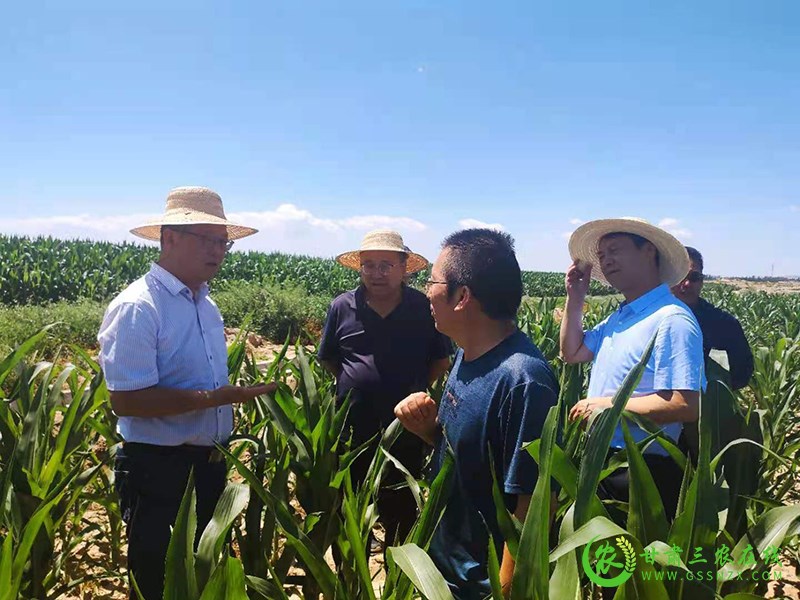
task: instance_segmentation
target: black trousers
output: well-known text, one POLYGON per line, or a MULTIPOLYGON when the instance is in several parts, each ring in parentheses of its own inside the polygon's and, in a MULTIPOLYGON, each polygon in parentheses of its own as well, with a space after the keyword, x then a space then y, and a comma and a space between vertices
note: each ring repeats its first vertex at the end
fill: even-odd
MULTIPOLYGON (((117 455, 115 466, 115 486, 118 493, 123 520, 127 526, 128 548, 128 570, 135 578, 144 600, 160 600, 163 596, 165 564, 170 537, 170 529, 174 524, 188 481, 190 470, 194 472, 197 520, 196 546, 205 527, 212 517, 215 506, 226 485, 226 466, 216 450, 207 447, 185 446, 170 447, 136 443, 125 443, 117 455)), ((136 595, 131 586, 130 597, 135 599, 136 595)))
MULTIPOLYGON (((683 476, 683 472, 671 457, 644 453, 644 459, 652 475, 665 509, 667 519, 671 522, 676 516, 677 503, 683 476)), ((612 499, 625 502, 629 501, 629 477, 627 467, 616 471, 599 483, 598 494, 601 499, 612 499)))
MULTIPOLYGON (((410 532, 417 518, 417 505, 411 490, 406 487, 398 490, 386 489, 386 487, 405 482, 404 475, 391 463, 384 477, 377 501, 380 522, 383 526, 386 534, 385 546, 402 543, 410 532)), ((389 452, 402 463, 415 478, 420 479, 424 454, 424 443, 416 436, 407 431, 403 431, 389 452)), ((351 478, 354 488, 360 486, 366 478, 370 463, 378 448, 377 442, 358 457, 351 467, 351 478)))
MULTIPOLYGON (((677 503, 684 474, 671 457, 644 453, 644 459, 652 475, 665 509, 665 513, 668 521, 672 522, 676 515, 677 503)), ((598 494, 601 499, 611 499, 625 502, 629 501, 629 473, 628 468, 616 470, 598 485, 598 494)), ((602 600, 612 600, 617 591, 616 587, 602 589, 602 600)))

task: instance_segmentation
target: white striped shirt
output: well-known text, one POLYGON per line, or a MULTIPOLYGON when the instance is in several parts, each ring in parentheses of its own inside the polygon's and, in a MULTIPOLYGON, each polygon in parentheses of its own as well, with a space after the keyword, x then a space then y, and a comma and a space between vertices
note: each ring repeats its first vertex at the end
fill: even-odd
MULTIPOLYGON (((195 298, 186 285, 157 264, 152 264, 149 272, 120 293, 109 305, 99 332, 100 361, 109 391, 132 391, 154 386, 198 390, 212 390, 228 384, 227 353, 222 317, 216 305, 208 294, 208 287, 204 283, 195 298)), ((227 440, 231 433, 233 421, 231 406, 225 405, 164 417, 119 417, 117 429, 125 441, 170 446, 185 444, 208 446, 227 440)))

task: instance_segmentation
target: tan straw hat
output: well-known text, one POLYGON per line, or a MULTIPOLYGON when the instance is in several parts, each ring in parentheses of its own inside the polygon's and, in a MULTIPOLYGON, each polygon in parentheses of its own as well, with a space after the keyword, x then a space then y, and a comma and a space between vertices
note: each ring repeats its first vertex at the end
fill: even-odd
POLYGON ((240 239, 256 233, 257 229, 232 223, 225 218, 221 197, 213 190, 203 187, 179 187, 171 190, 167 198, 164 215, 151 221, 142 226, 132 229, 131 233, 145 239, 159 241, 162 225, 179 225, 202 224, 223 225, 227 226, 228 240, 240 239))
POLYGON ((366 251, 390 251, 403 253, 407 255, 406 274, 415 273, 427 267, 429 263, 425 258, 418 254, 411 252, 409 248, 404 245, 402 237, 398 232, 391 230, 377 230, 366 233, 359 249, 341 254, 335 258, 342 265, 348 268, 356 270, 360 270, 360 253, 366 251))
POLYGON ((629 233, 638 235, 651 242, 659 251, 659 269, 661 281, 673 287, 685 277, 690 268, 690 261, 684 245, 673 236, 662 229, 653 225, 642 219, 631 217, 595 220, 582 225, 573 232, 569 240, 569 251, 572 259, 592 264, 592 277, 604 283, 608 284, 600 268, 600 262, 597 256, 598 243, 603 236, 612 233, 629 233))

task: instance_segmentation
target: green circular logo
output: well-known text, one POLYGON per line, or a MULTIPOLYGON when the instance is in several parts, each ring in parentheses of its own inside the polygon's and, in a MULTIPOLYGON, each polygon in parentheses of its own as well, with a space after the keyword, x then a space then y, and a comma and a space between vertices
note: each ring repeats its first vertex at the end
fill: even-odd
POLYGON ((595 566, 591 565, 592 557, 591 548, 598 536, 596 536, 585 546, 582 556, 582 563, 584 571, 591 581, 602 587, 615 587, 624 583, 632 576, 636 566, 636 555, 633 547, 629 540, 622 536, 616 537, 613 546, 608 540, 604 540, 594 552, 595 566), (616 576, 610 577, 611 570, 615 571, 620 570, 616 576), (620 553, 622 558, 617 559, 620 553))

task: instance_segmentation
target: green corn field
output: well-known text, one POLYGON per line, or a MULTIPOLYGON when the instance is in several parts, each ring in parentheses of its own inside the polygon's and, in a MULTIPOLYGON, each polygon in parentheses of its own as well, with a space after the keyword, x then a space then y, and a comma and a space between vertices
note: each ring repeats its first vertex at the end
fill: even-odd
MULTIPOLYGON (((70 241, 47 238, 32 239, 0 235, 0 254, 5 257, 0 267, 0 305, 42 304, 59 300, 74 301, 81 298, 103 301, 110 299, 132 281, 146 273, 151 262, 157 259, 158 248, 126 243, 70 241)), ((330 298, 357 285, 357 274, 339 265, 332 259, 272 253, 234 251, 229 254, 214 282, 215 287, 235 281, 300 285, 309 294, 330 298)), ((557 296, 563 294, 563 274, 525 272, 522 279, 528 296, 557 296)), ((590 292, 594 295, 610 294, 612 290, 594 281, 590 292)), ((414 277, 414 282, 420 283, 428 277, 426 272, 414 277)))
MULTIPOLYGON (((600 589, 583 571, 582 550, 591 541, 623 539, 633 570, 614 598, 672 599, 763 598, 770 582, 750 577, 769 568, 777 547, 782 563, 797 565, 800 528, 800 296, 739 293, 723 288, 709 290, 708 298, 740 318, 754 352, 756 369, 749 386, 735 394, 728 389, 724 370, 710 362, 708 390, 702 395, 696 462, 666 441, 670 453, 685 471, 678 518, 670 526, 641 453, 645 444, 659 436, 650 423, 636 422, 654 432, 645 442, 628 442, 625 452, 606 458, 610 435, 618 421, 634 418, 623 411, 636 371, 619 391, 614 406, 585 431, 564 421, 568 408, 585 394, 589 367, 563 364, 558 357, 560 298, 531 298, 521 307, 517 324, 542 350, 560 377, 562 394, 548 418, 541 438, 525 446, 540 465, 540 476, 526 523, 519 523, 499 505, 497 517, 517 561, 511 599, 599 598, 600 589), (711 579, 657 578, 668 573, 688 574, 697 548, 724 549, 737 556, 749 551, 753 563, 710 564, 711 579), (630 502, 624 506, 602 503, 596 496, 598 482, 622 462, 630 465, 630 502), (558 485, 556 521, 550 529, 548 501, 555 481, 558 485)), ((348 476, 349 464, 365 447, 349 448, 337 459, 344 413, 336 408, 332 379, 316 361, 313 352, 288 341, 272 360, 259 366, 247 350, 243 334, 229 349, 230 382, 247 384, 279 379, 277 392, 236 408, 236 429, 226 454, 231 480, 195 553, 192 548, 195 532, 190 485, 169 545, 166 598, 179 600, 323 598, 329 600, 452 598, 425 551, 450 493, 451 464, 432 483, 406 478, 420 504, 418 522, 407 540, 388 551, 385 571, 368 562, 369 536, 378 515, 374 496, 389 463, 399 423, 387 430, 373 459, 366 485, 354 489, 348 476), (333 548, 341 557, 338 567, 329 559, 333 548)), ((46 329, 23 341, 0 362, 0 599, 122 598, 127 585, 124 563, 124 531, 113 487, 113 455, 119 444, 107 391, 92 348, 69 347, 49 360, 43 359, 42 344, 53 331, 46 329)), ((4 302, 17 303, 89 296, 105 298, 145 270, 153 252, 136 246, 43 240, 27 243, 1 238, 7 252, 19 252, 4 264, 29 265, 13 274, 3 270, 0 285, 4 302)), ((327 294, 353 286, 352 275, 321 259, 233 253, 225 276, 311 281, 327 294)), ((613 298, 588 303, 584 320, 588 327, 605 317, 616 305, 613 298)), ((551 296, 561 295, 564 275, 553 276, 551 296)), ((499 558, 493 555, 489 565, 493 583, 498 583, 499 558)))

